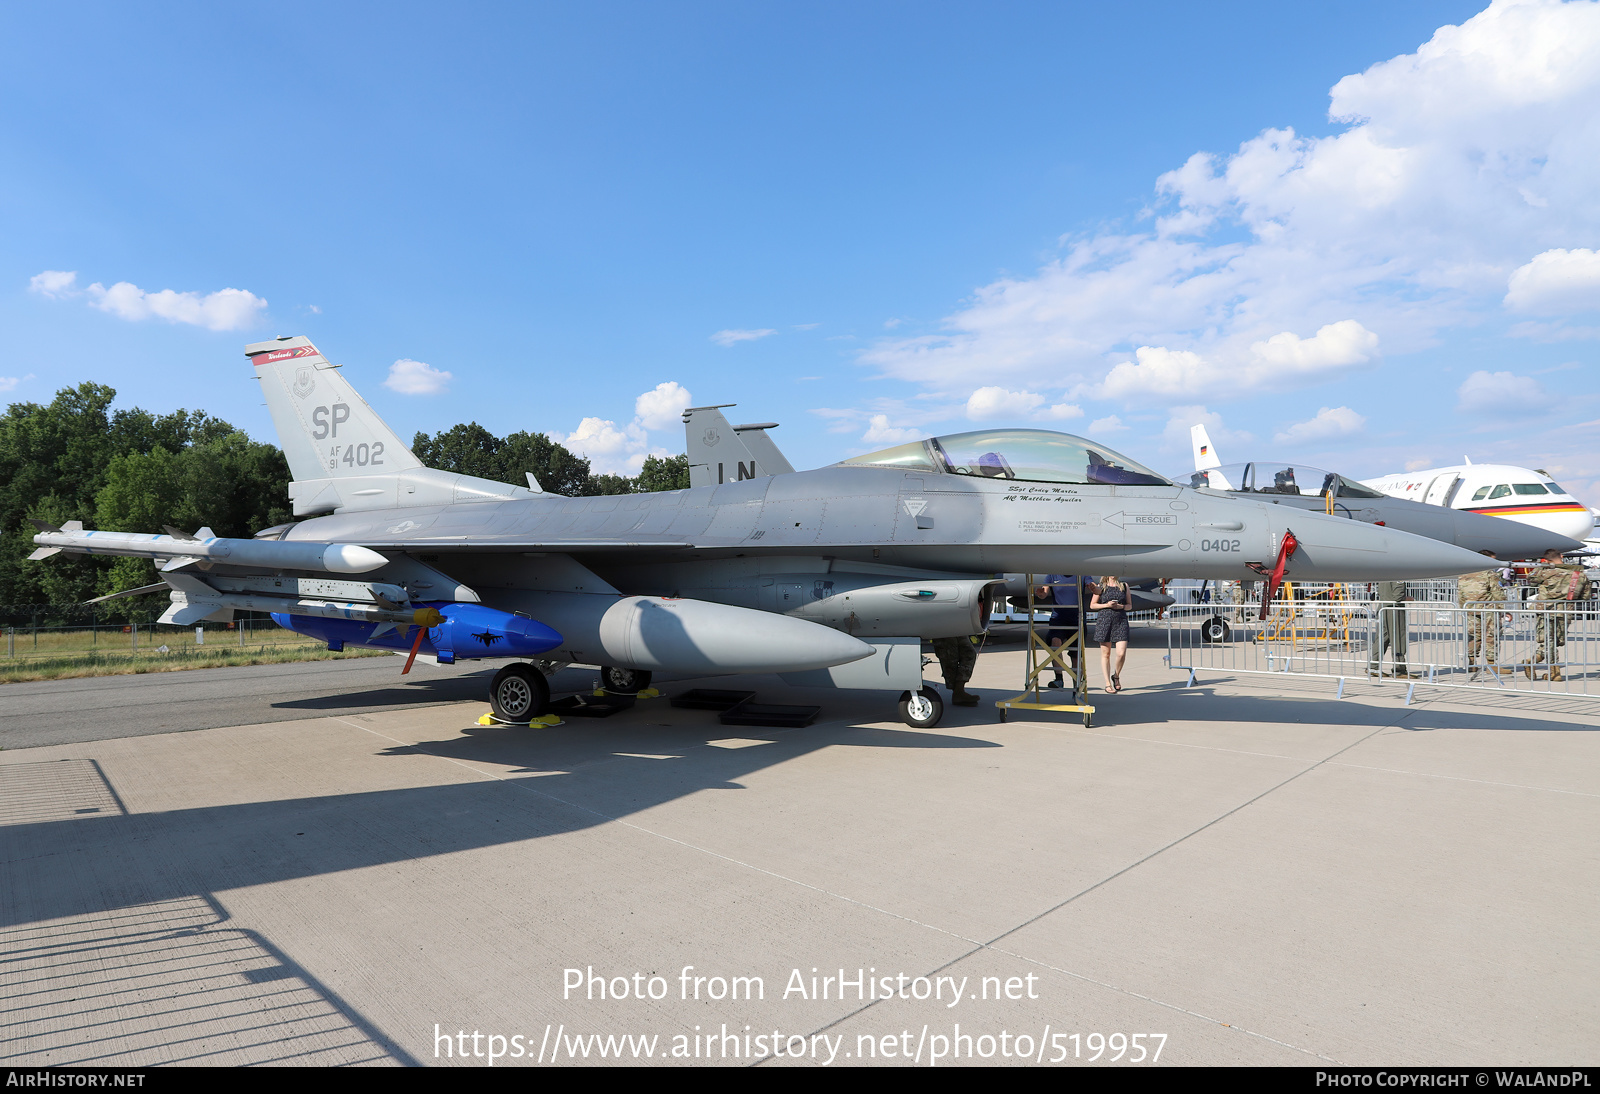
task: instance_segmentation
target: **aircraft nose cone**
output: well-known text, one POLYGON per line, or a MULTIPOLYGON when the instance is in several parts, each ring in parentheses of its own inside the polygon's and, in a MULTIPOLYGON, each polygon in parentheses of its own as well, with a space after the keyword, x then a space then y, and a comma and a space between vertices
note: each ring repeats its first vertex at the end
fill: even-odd
POLYGON ((1311 514, 1312 520, 1300 519, 1291 525, 1299 545, 1288 567, 1291 577, 1300 580, 1358 581, 1417 579, 1454 576, 1486 569, 1486 558, 1464 547, 1391 529, 1311 514))
POLYGON ((1581 550, 1584 544, 1579 540, 1517 521, 1469 513, 1454 512, 1454 541, 1457 545, 1475 551, 1490 550, 1498 559, 1506 561, 1535 558, 1556 547, 1564 552, 1581 550))

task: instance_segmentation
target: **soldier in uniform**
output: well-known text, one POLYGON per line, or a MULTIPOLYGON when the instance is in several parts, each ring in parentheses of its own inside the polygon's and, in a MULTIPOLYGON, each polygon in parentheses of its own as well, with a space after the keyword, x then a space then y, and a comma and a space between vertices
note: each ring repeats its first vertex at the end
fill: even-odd
MULTIPOLYGON (((1467 666, 1470 671, 1469 681, 1477 679, 1486 663, 1491 673, 1496 673, 1498 620, 1499 611, 1468 610, 1466 614, 1467 654, 1467 666)), ((1500 583, 1498 569, 1491 569, 1459 577, 1457 581, 1457 603, 1463 606, 1506 601, 1506 594, 1500 583)), ((1485 550, 1479 553, 1493 559, 1493 552, 1485 550)))
POLYGON ((1392 648, 1394 660, 1394 677, 1411 677, 1407 663, 1408 639, 1406 611, 1402 605, 1411 599, 1406 590, 1406 583, 1399 581, 1378 582, 1376 594, 1378 603, 1377 630, 1369 646, 1369 675, 1378 676, 1384 652, 1392 648))
POLYGON ((969 680, 976 662, 976 643, 982 641, 982 634, 971 636, 957 636, 932 640, 932 647, 939 661, 946 686, 951 692, 953 704, 959 706, 977 706, 979 697, 965 690, 965 684, 969 680))
MULTIPOLYGON (((1563 563, 1561 549, 1552 549, 1543 556, 1542 564, 1529 575, 1536 592, 1534 607, 1539 613, 1536 626, 1536 645, 1539 661, 1548 666, 1548 679, 1555 682, 1563 679, 1559 658, 1559 647, 1565 644, 1568 615, 1573 601, 1587 599, 1591 592, 1591 584, 1581 564, 1563 563)), ((1535 673, 1535 665, 1531 663, 1524 666, 1529 679, 1544 679, 1535 673)))

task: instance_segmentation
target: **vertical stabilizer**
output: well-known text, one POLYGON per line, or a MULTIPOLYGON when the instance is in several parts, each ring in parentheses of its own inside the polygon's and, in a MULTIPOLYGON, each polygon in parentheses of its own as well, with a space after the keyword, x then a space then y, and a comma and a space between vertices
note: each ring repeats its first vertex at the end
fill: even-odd
POLYGON ((245 352, 254 366, 294 480, 301 481, 370 475, 421 467, 421 463, 343 377, 338 366, 331 364, 305 336, 247 345, 245 352))
POLYGON ((776 427, 778 423, 754 423, 736 426, 730 424, 721 411, 734 403, 717 406, 690 408, 683 412, 691 486, 696 487, 792 473, 794 469, 765 431, 776 427))
POLYGON ((1213 469, 1221 466, 1221 461, 1203 423, 1191 426, 1191 437, 1195 470, 1200 471, 1213 469))
POLYGON ((307 338, 298 336, 248 345, 245 352, 253 365, 291 471, 290 496, 296 516, 388 508, 398 508, 546 496, 524 487, 427 468, 307 338))

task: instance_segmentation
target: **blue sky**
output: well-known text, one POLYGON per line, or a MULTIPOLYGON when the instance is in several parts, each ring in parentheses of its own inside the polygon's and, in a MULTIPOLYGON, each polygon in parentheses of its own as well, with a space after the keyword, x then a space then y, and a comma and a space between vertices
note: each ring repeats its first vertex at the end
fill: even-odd
POLYGON ((737 420, 781 420, 776 438, 798 466, 814 466, 910 437, 1012 422, 1089 434, 1158 468, 1186 467, 1188 424, 1207 421, 1226 459, 1273 451, 1366 476, 1473 456, 1548 467, 1591 504, 1600 503, 1595 340, 1600 331, 1600 6, 1536 1, 1508 4, 875 4, 293 5, 12 5, 0 10, 9 63, 0 74, 0 322, 0 399, 38 401, 86 379, 115 385, 124 405, 200 407, 270 438, 241 345, 279 334, 309 334, 403 436, 474 418, 495 431, 546 430, 613 471, 682 447, 679 405, 738 402, 737 420))

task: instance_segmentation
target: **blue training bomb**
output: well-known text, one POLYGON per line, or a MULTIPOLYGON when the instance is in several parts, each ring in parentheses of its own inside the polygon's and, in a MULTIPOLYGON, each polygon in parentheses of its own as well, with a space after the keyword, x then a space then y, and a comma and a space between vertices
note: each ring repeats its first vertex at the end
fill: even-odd
MULTIPOLYGON (((458 660, 488 658, 532 658, 559 646, 564 641, 560 632, 529 618, 467 602, 420 602, 417 607, 432 607, 445 617, 443 624, 428 629, 418 652, 433 654, 441 664, 451 664, 458 660)), ((338 651, 348 645, 409 652, 415 636, 408 631, 403 637, 395 625, 353 620, 273 613, 271 617, 279 626, 327 642, 330 650, 338 651)))

